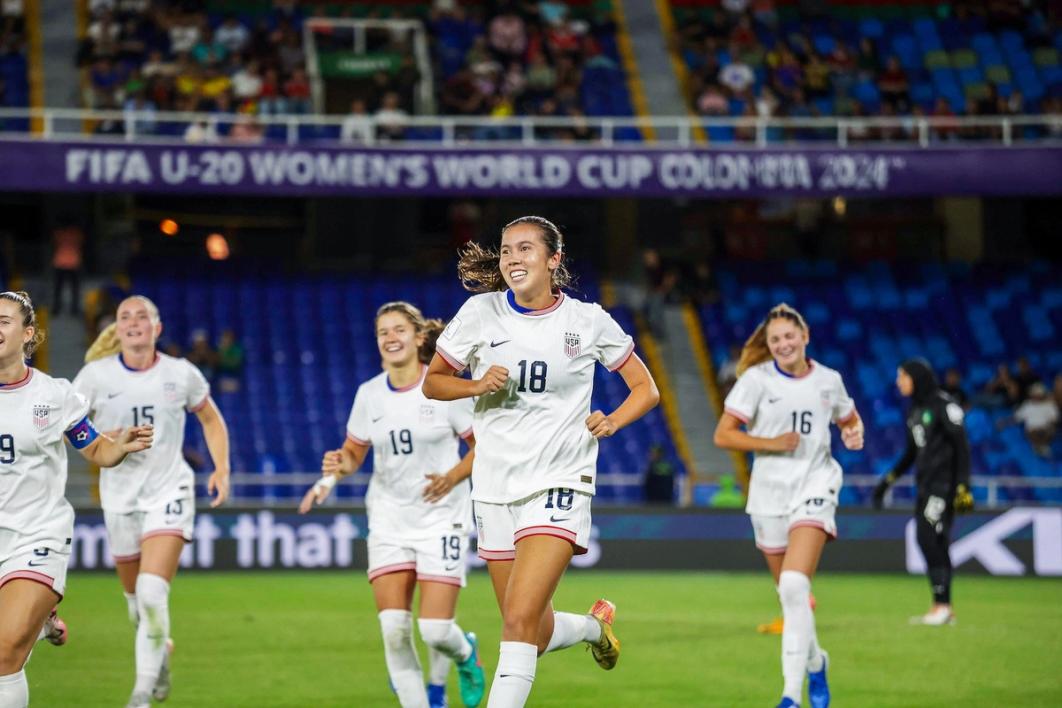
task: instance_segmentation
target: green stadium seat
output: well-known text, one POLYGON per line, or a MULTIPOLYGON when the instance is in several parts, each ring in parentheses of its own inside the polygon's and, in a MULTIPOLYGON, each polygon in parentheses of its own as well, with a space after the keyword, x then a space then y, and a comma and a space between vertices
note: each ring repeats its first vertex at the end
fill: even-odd
POLYGON ((951 64, 954 69, 962 69, 974 67, 978 64, 976 53, 972 50, 968 49, 961 49, 951 52, 951 64))
POLYGON ((1059 63, 1059 51, 1052 47, 1043 47, 1033 51, 1033 60, 1036 65, 1042 67, 1057 66, 1059 63))
POLYGON ((991 83, 996 85, 1007 84, 1011 83, 1011 74, 1009 70, 1006 66, 999 65, 988 67, 985 72, 985 78, 991 83))
POLYGON ((924 60, 925 65, 927 69, 946 68, 951 66, 950 60, 947 52, 940 50, 926 52, 924 60))

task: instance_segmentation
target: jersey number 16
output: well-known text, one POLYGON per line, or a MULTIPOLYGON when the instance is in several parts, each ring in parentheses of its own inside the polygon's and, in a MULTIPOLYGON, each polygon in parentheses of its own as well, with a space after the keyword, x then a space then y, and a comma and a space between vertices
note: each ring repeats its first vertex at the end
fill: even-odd
POLYGON ((800 412, 792 411, 792 431, 806 435, 811 433, 812 429, 812 411, 805 410, 800 412))

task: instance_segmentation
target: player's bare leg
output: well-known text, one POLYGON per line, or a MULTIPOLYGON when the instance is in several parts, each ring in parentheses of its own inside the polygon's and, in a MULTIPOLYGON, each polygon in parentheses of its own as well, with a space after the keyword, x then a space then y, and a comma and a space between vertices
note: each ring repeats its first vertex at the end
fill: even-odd
POLYGON ((28 686, 23 669, 46 620, 61 598, 55 591, 40 582, 23 578, 16 578, 0 586, 0 661, 0 705, 14 705, 23 706, 28 704, 28 686))
POLYGON ((123 589, 123 593, 127 603, 127 612, 131 623, 136 627, 139 622, 139 615, 136 598, 136 582, 140 569, 140 556, 127 560, 115 560, 115 569, 123 589))

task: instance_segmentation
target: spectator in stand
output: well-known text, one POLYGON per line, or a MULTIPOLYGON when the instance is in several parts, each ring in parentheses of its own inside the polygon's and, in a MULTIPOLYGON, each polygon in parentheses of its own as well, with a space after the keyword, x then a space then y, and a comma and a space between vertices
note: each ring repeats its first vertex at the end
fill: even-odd
POLYGON ((395 92, 390 92, 385 94, 379 108, 375 114, 377 129, 377 140, 394 141, 401 140, 404 136, 408 114, 402 109, 399 95, 395 92))
POLYGON ((859 49, 856 59, 856 68, 861 79, 866 80, 871 80, 876 76, 879 70, 879 61, 877 51, 872 40, 865 36, 860 39, 859 49))
POLYGON ((901 66, 899 60, 896 56, 890 56, 886 64, 885 70, 878 77, 878 88, 883 100, 889 103, 897 110, 906 111, 909 104, 909 85, 907 75, 901 66))
POLYGON ((931 116, 936 120, 933 129, 933 133, 938 140, 950 140, 956 138, 958 129, 957 122, 947 119, 954 119, 955 115, 946 99, 942 97, 936 100, 931 116))
POLYGON ((830 72, 830 81, 835 93, 841 96, 847 95, 857 81, 856 70, 856 64, 847 45, 842 41, 837 41, 827 62, 830 72))
POLYGON ((192 48, 190 53, 193 59, 200 64, 206 66, 215 66, 219 65, 225 61, 228 55, 228 51, 225 46, 216 40, 212 31, 208 26, 201 34, 200 39, 192 48))
POLYGON ((264 139, 264 128, 253 116, 244 114, 239 116, 233 123, 228 139, 235 143, 254 144, 261 143, 264 139))
POLYGON ((105 57, 97 60, 94 64, 90 74, 90 88, 86 97, 86 103, 91 107, 97 108, 114 107, 114 98, 120 80, 118 72, 111 60, 105 57))
POLYGON ((974 401, 974 405, 982 405, 992 407, 1013 407, 1019 403, 1021 396, 1021 389, 1017 382, 1012 375, 1007 364, 1002 363, 998 365, 996 374, 986 385, 982 395, 974 401))
POLYGON ((502 60, 522 56, 527 46, 527 34, 524 20, 515 11, 509 10, 497 15, 490 21, 488 29, 488 40, 490 48, 499 55, 502 60))
POLYGON ((263 83, 258 61, 252 59, 241 65, 240 69, 231 76, 231 88, 233 97, 242 108, 250 109, 257 106, 257 102, 262 93, 263 83))
POLYGON ((1051 444, 1056 432, 1059 419, 1059 407, 1050 395, 1043 383, 1037 382, 1029 388, 1028 399, 1017 408, 1010 420, 1001 421, 1001 425, 1012 421, 1022 424, 1029 442, 1038 455, 1047 458, 1051 456, 1051 444))
POLYGON ((76 316, 81 313, 80 276, 83 261, 82 257, 85 237, 82 229, 71 215, 64 214, 60 217, 52 233, 53 251, 53 301, 52 305, 53 315, 59 316, 62 312, 62 293, 65 285, 69 285, 70 295, 70 312, 76 316))
POLYGON ((186 142, 195 144, 204 143, 213 143, 218 142, 218 137, 216 125, 216 121, 200 119, 189 123, 186 128, 183 137, 186 142))
POLYGON ((1027 357, 1022 356, 1017 361, 1015 378, 1018 388, 1018 402, 1023 402, 1029 397, 1031 388, 1035 385, 1041 383, 1042 379, 1038 373, 1034 371, 1027 357))
POLYGON ((1054 377, 1052 392, 1052 396, 1059 409, 1062 410, 1062 372, 1060 372, 1054 377))
POLYGON ((350 111, 341 124, 340 138, 343 143, 357 143, 365 144, 373 142, 373 132, 372 119, 368 114, 365 101, 361 99, 356 99, 351 102, 350 111))
POLYGON ((222 333, 218 343, 217 360, 218 386, 222 393, 233 393, 239 390, 243 370, 245 353, 243 347, 237 340, 234 333, 231 329, 226 329, 222 333))
POLYGON ((287 104, 280 92, 279 76, 275 69, 269 68, 264 72, 261 91, 259 97, 259 113, 263 115, 280 115, 287 112, 287 104))
POLYGON ((284 83, 284 94, 287 112, 294 114, 306 114, 312 112, 311 93, 310 86, 304 69, 298 68, 291 73, 291 77, 284 83))
POLYGON ((654 444, 650 447, 649 458, 643 482, 646 503, 653 505, 670 505, 674 503, 675 467, 667 457, 663 447, 658 444, 654 444))
POLYGON ((177 55, 189 52, 200 41, 201 33, 200 25, 204 22, 202 17, 194 13, 184 13, 177 9, 172 9, 169 18, 168 27, 170 51, 177 55))
POLYGON ((292 74, 296 71, 305 66, 305 54, 301 44, 299 34, 293 29, 289 29, 283 35, 283 40, 277 52, 282 70, 287 74, 292 74))
POLYGON ((728 112, 729 104, 725 94, 717 84, 712 83, 705 87, 697 101, 697 107, 702 116, 725 116, 728 112))
POLYGON ((102 12, 97 19, 90 24, 86 33, 88 38, 92 43, 94 56, 98 58, 104 57, 115 58, 118 52, 118 43, 121 32, 121 26, 115 22, 112 13, 108 10, 102 12))
POLYGON ((804 66, 804 91, 809 99, 819 99, 829 97, 831 88, 830 81, 830 68, 817 53, 812 52, 804 66))
POLYGON ((215 33, 215 41, 224 47, 229 53, 238 54, 243 52, 250 42, 251 36, 249 30, 239 20, 235 15, 228 15, 215 33))
POLYGON ((156 119, 157 111, 156 105, 144 95, 143 91, 137 91, 127 98, 123 106, 125 124, 132 126, 134 135, 149 135, 155 132, 157 125, 156 119))
POLYGON ((962 383, 962 375, 956 368, 949 368, 945 374, 945 379, 941 389, 965 409, 969 409, 969 398, 964 389, 962 383))
POLYGON ((773 76, 774 80, 773 86, 776 93, 785 98, 792 96, 803 84, 803 69, 796 56, 788 47, 784 47, 779 54, 773 76))
POLYGON ((733 386, 737 379, 737 367, 741 352, 741 346, 735 343, 730 345, 726 358, 720 365, 716 375, 717 383, 720 393, 721 398, 725 399, 733 386))
POLYGON ((197 330, 192 333, 192 344, 185 358, 197 367, 208 381, 212 381, 216 370, 218 359, 217 354, 210 346, 207 334, 204 330, 197 330))
POLYGON ((752 49, 756 46, 758 41, 752 26, 750 19, 747 15, 742 15, 729 35, 729 39, 731 46, 731 56, 733 60, 737 55, 735 49, 739 52, 744 52, 752 49))

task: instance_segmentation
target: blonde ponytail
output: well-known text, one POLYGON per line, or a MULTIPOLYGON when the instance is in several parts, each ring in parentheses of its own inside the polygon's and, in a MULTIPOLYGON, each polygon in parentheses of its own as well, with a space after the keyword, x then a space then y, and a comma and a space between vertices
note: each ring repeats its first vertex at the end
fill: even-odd
POLYGON ((117 354, 122 349, 116 331, 116 323, 111 323, 101 332, 85 354, 84 361, 88 363, 117 354))
POLYGON ((767 326, 772 320, 782 318, 790 320, 808 334, 809 329, 805 320, 799 312, 783 301, 771 309, 765 318, 746 341, 742 349, 736 369, 736 374, 739 378, 745 371, 772 358, 767 342, 767 326))

